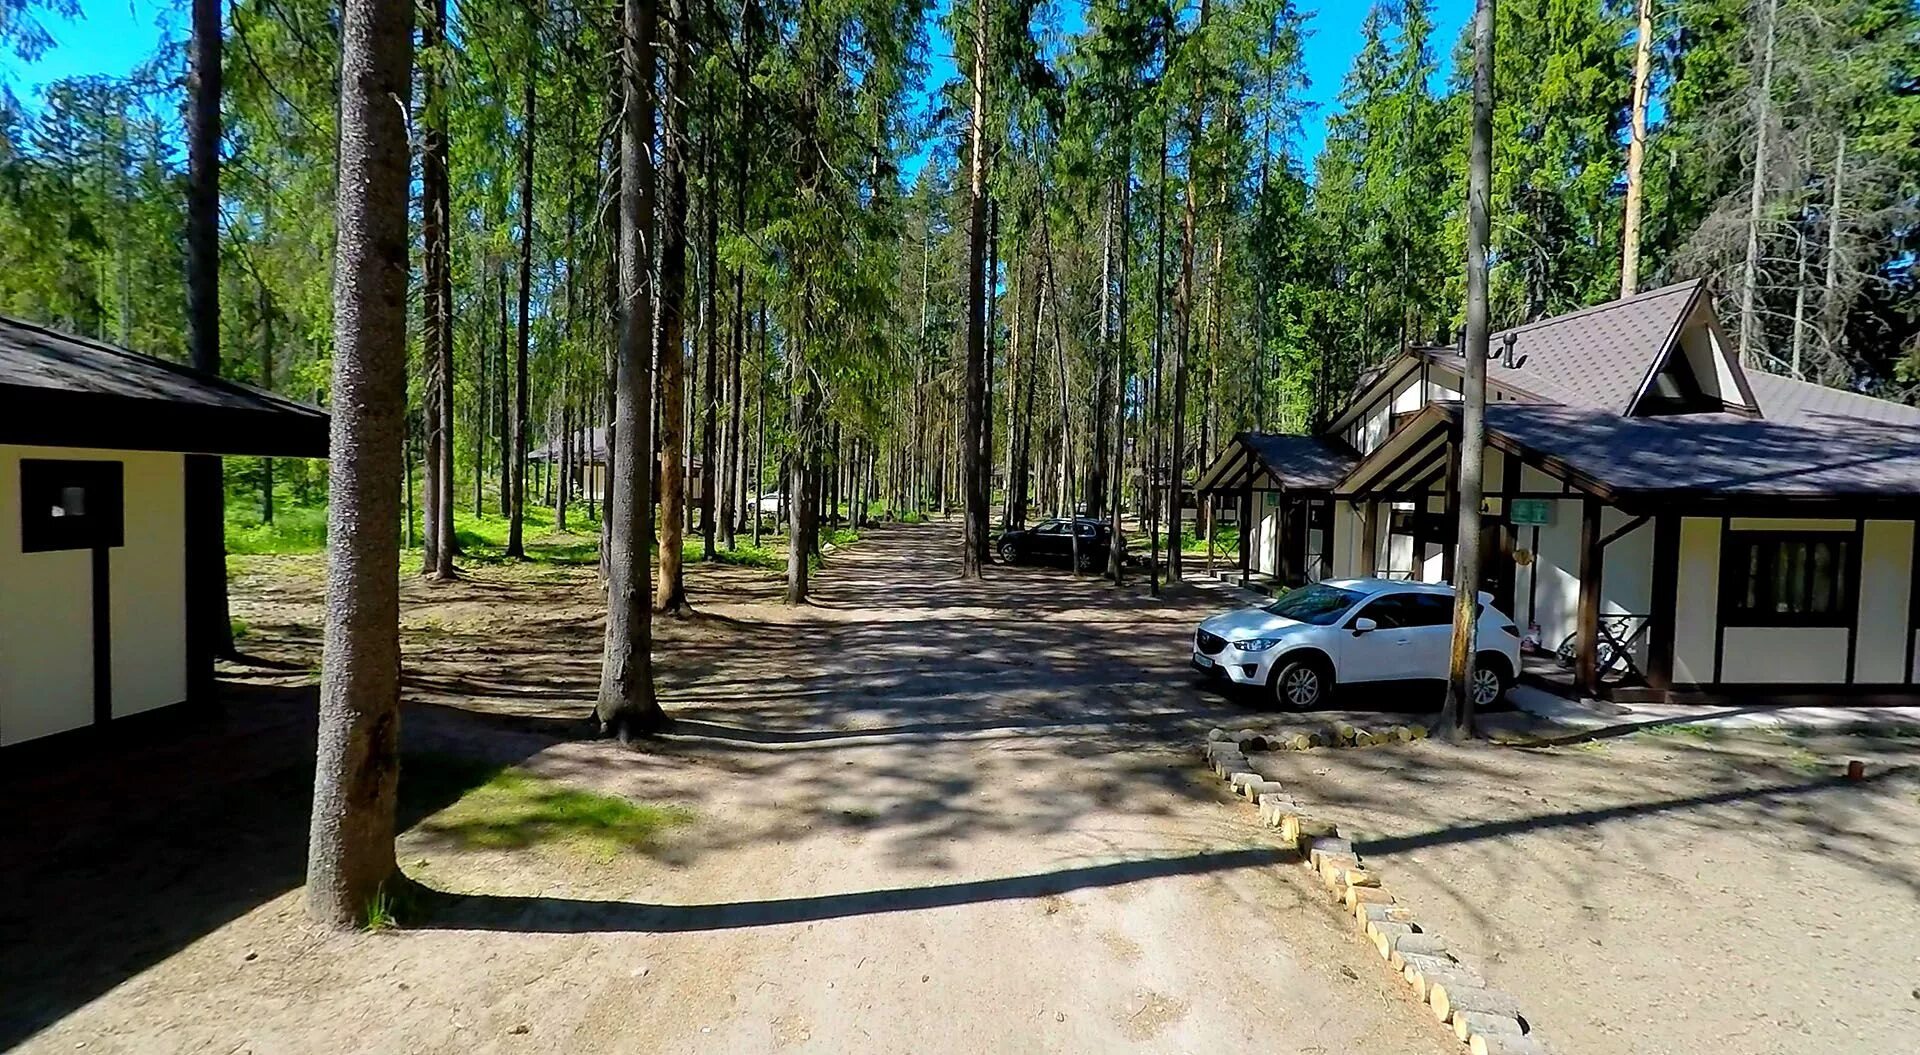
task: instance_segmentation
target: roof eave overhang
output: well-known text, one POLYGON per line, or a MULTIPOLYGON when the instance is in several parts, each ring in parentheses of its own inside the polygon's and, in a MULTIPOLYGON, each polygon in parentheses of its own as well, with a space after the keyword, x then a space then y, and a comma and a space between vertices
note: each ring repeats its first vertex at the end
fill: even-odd
POLYGON ((197 405, 168 401, 0 384, 0 443, 16 445, 269 457, 326 458, 329 452, 329 418, 324 412, 304 408, 279 410, 197 405))

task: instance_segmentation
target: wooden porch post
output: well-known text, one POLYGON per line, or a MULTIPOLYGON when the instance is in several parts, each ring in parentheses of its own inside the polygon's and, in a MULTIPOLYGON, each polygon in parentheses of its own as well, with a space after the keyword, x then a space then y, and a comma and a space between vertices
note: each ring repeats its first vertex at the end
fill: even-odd
POLYGON ((1372 577, 1377 574, 1380 506, 1377 500, 1369 498, 1359 506, 1362 514, 1361 551, 1355 567, 1361 577, 1372 577))
POLYGON ((1276 517, 1282 528, 1278 533, 1277 546, 1278 555, 1275 572, 1277 581, 1282 585, 1290 587, 1296 584, 1297 562, 1295 558, 1297 537, 1300 533, 1298 521, 1294 514, 1296 502, 1283 493, 1276 517))
POLYGON ((1504 453, 1502 459, 1501 514, 1500 521, 1502 560, 1503 590, 1499 599, 1505 611, 1518 619, 1517 604, 1517 589, 1518 567, 1513 558, 1518 547, 1518 527, 1512 521, 1512 503, 1520 489, 1522 463, 1518 457, 1510 453, 1504 453))
POLYGON ((1654 518, 1654 538, 1646 681, 1649 688, 1665 691, 1671 690, 1673 678, 1681 520, 1677 515, 1661 514, 1654 518))
POLYGON ((1583 502, 1580 538, 1579 591, 1577 634, 1576 688, 1592 697, 1598 698, 1600 688, 1597 655, 1604 551, 1601 545, 1601 522, 1602 506, 1597 498, 1589 496, 1583 502))
MULTIPOLYGON (((1445 498, 1444 523, 1453 526, 1455 537, 1452 545, 1442 544, 1442 561, 1441 582, 1452 583, 1454 579, 1458 552, 1461 546, 1469 544, 1470 540, 1459 537, 1459 486, 1461 467, 1460 434, 1457 428, 1449 433, 1446 475, 1444 483, 1445 498)), ((1472 543, 1477 544, 1476 538, 1472 543)))
POLYGON ((1250 563, 1252 539, 1252 474, 1249 472, 1248 481, 1242 488, 1240 495, 1239 524, 1239 546, 1240 584, 1244 587, 1250 583, 1250 563))

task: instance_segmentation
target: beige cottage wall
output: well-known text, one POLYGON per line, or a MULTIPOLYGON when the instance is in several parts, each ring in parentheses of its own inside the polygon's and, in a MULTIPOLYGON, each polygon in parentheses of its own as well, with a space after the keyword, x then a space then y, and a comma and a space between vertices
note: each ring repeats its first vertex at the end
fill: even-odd
POLYGON ((93 714, 92 555, 86 551, 22 553, 19 466, 22 459, 117 461, 123 464, 125 546, 110 551, 113 714, 118 717, 184 701, 187 692, 184 545, 184 458, 178 454, 85 449, 0 446, 0 745, 8 745, 89 725, 93 714))

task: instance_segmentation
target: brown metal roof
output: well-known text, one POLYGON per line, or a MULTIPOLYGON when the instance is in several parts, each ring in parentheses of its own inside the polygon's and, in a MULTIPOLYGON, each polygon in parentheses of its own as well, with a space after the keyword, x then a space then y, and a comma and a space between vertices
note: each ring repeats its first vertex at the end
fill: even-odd
MULTIPOLYGON (((1590 408, 1510 403, 1487 406, 1488 431, 1564 465, 1579 483, 1619 496, 1681 494, 1715 497, 1920 497, 1920 421, 1863 429, 1851 418, 1770 420, 1725 413, 1629 418, 1590 408)), ((1448 417, 1458 412, 1455 404, 1443 408, 1448 417)))
MULTIPOLYGON (((1329 490, 1359 462, 1359 456, 1343 442, 1330 437, 1245 431, 1234 435, 1234 446, 1247 453, 1258 467, 1271 475, 1282 487, 1292 490, 1329 490)), ((1241 486, 1238 473, 1229 481, 1227 471, 1241 466, 1241 460, 1230 456, 1234 449, 1228 448, 1203 475, 1196 489, 1205 492, 1241 486)))
POLYGON ((1839 427, 1850 423, 1867 422, 1920 426, 1920 408, 1845 390, 1748 369, 1746 376, 1764 416, 1770 420, 1800 423, 1821 427, 1839 427))
POLYGON ((0 316, 0 442, 43 445, 324 458, 327 448, 328 417, 324 412, 265 391, 101 342, 0 316))
MULTIPOLYGON (((1496 333, 1490 338, 1490 350, 1497 357, 1488 363, 1488 381, 1528 392, 1542 401, 1626 413, 1655 364, 1674 341, 1707 285, 1705 278, 1653 290, 1496 333), (1507 334, 1513 335, 1515 368, 1506 367, 1503 355, 1507 334)), ((1458 371, 1464 368, 1458 349, 1431 348, 1421 353, 1458 371)))

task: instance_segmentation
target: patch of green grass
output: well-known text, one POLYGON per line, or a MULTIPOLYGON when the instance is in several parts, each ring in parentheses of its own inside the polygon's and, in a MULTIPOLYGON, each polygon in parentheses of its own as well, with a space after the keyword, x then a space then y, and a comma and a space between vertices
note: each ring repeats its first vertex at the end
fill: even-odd
POLYGON ((896 518, 897 522, 904 524, 921 524, 927 522, 928 518, 923 512, 909 510, 900 512, 896 518))
POLYGON ((1724 730, 1717 726, 1695 723, 1665 724, 1651 726, 1639 731, 1644 735, 1660 737, 1681 737, 1708 740, 1716 739, 1724 735, 1724 730))
POLYGON ((1828 774, 1832 768, 1826 760, 1805 747, 1797 747, 1786 757, 1785 764, 1790 768, 1810 776, 1818 776, 1828 774))
POLYGON ((362 929, 369 933, 378 933, 396 928, 398 924, 394 902, 385 885, 382 885, 368 902, 363 911, 362 929))
POLYGON ((228 552, 242 554, 268 554, 312 552, 324 549, 328 516, 324 505, 310 506, 289 505, 276 508, 275 517, 271 523, 261 522, 256 502, 230 500, 226 509, 226 540, 228 552))
POLYGON ((402 766, 402 790, 411 780, 417 789, 430 792, 435 784, 467 788, 451 804, 421 822, 419 829, 465 848, 517 850, 550 845, 605 858, 627 851, 646 850, 667 830, 692 822, 692 813, 683 807, 633 803, 625 798, 579 789, 517 768, 488 766, 466 760, 430 755, 407 757, 402 766))
POLYGON ((1605 754, 1609 751, 1608 745, 1603 741, 1597 739, 1584 741, 1571 745, 1573 749, 1588 753, 1605 754))
POLYGON ((237 642, 246 639, 250 633, 250 629, 247 623, 242 619, 234 618, 230 620, 230 629, 233 640, 237 642))
MULTIPOLYGON (((1237 555, 1239 551, 1239 533, 1237 527, 1223 525, 1216 528, 1213 543, 1213 553, 1216 557, 1237 555)), ((1182 553, 1203 556, 1207 556, 1208 540, 1197 528, 1189 527, 1182 538, 1182 553)))
MULTIPOLYGON (((738 541, 735 549, 729 550, 723 546, 716 547, 714 562, 719 564, 773 571, 783 571, 787 565, 784 549, 765 543, 757 547, 746 541, 738 541)), ((685 553, 685 560, 690 563, 702 559, 698 542, 691 545, 691 552, 685 553)))

